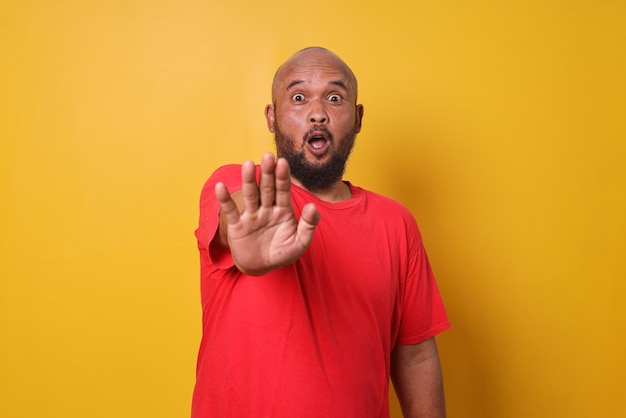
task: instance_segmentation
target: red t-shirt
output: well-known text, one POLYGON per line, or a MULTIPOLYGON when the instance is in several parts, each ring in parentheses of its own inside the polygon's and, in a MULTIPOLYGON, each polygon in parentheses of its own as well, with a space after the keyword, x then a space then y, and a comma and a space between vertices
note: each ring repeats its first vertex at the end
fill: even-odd
POLYGON ((449 322, 433 276, 416 222, 408 210, 393 200, 351 185, 352 199, 336 203, 325 202, 303 189, 292 185, 292 201, 297 216, 305 203, 314 202, 321 217, 310 246, 296 263, 257 277, 248 276, 236 270, 229 252, 217 254, 208 248, 219 226, 219 204, 214 196, 215 183, 223 182, 231 192, 241 188, 241 166, 229 165, 217 170, 206 183, 201 194, 199 227, 196 231, 201 261, 201 283, 203 318, 203 335, 197 363, 197 377, 192 406, 192 418, 221 417, 356 417, 389 417, 388 397, 391 351, 396 344, 415 344, 430 338, 448 328, 449 322))

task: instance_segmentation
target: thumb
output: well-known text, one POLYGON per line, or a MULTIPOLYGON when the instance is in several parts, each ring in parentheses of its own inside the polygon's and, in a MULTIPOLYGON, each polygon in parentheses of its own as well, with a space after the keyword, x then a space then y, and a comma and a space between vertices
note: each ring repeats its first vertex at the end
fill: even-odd
POLYGON ((311 241, 316 227, 320 219, 320 215, 313 203, 309 203, 304 206, 302 210, 300 219, 298 223, 297 230, 298 237, 305 246, 308 246, 311 241))

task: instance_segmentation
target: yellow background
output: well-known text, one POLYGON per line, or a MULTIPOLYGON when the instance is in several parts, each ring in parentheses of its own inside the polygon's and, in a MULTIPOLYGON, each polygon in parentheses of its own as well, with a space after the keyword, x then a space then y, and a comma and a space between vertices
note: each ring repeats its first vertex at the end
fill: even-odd
POLYGON ((625 417, 626 220, 626 7, 622 1, 377 1, 365 0, 302 2, 285 1, 113 0, 3 1, 0 6, 0 275, 0 417, 188 417, 200 328, 198 263, 194 237, 199 192, 205 179, 219 164, 255 159, 274 147, 262 115, 274 69, 293 52, 308 45, 324 45, 344 57, 359 78, 366 118, 346 175, 352 182, 404 201, 418 218, 454 327, 439 338, 450 417, 490 418, 625 417))

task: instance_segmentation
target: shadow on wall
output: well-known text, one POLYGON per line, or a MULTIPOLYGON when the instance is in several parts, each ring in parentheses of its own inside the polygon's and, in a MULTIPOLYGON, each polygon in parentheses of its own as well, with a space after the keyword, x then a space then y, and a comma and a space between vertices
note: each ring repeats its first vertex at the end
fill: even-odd
POLYGON ((496 373, 493 354, 502 350, 503 340, 491 341, 489 335, 494 326, 489 303, 489 279, 484 267, 485 256, 473 245, 472 230, 477 226, 469 224, 473 216, 467 214, 467 201, 473 194, 471 183, 471 166, 467 156, 453 147, 454 139, 430 134, 411 133, 390 129, 385 146, 376 151, 380 172, 384 173, 386 194, 407 206, 417 219, 453 327, 439 336, 438 341, 444 372, 448 410, 451 416, 498 418, 502 416, 492 401, 498 394, 500 385, 495 380, 496 373))

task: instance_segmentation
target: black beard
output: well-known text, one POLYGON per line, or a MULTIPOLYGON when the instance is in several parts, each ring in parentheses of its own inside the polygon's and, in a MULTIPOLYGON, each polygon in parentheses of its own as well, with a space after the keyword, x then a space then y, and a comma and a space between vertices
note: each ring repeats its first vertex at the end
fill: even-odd
MULTIPOLYGON (((275 128, 275 141, 278 157, 282 157, 286 159, 290 168, 291 175, 301 183, 304 188, 315 193, 325 192, 342 179, 347 161, 355 142, 356 134, 354 130, 341 139, 339 143, 339 149, 331 151, 330 158, 326 163, 312 164, 306 160, 305 151, 298 152, 295 148, 295 141, 291 138, 282 133, 276 121, 275 128)), ((323 127, 317 126, 316 130, 325 130, 329 137, 329 141, 334 144, 334 141, 331 133, 323 127)), ((303 144, 305 140, 303 137, 303 144)))

